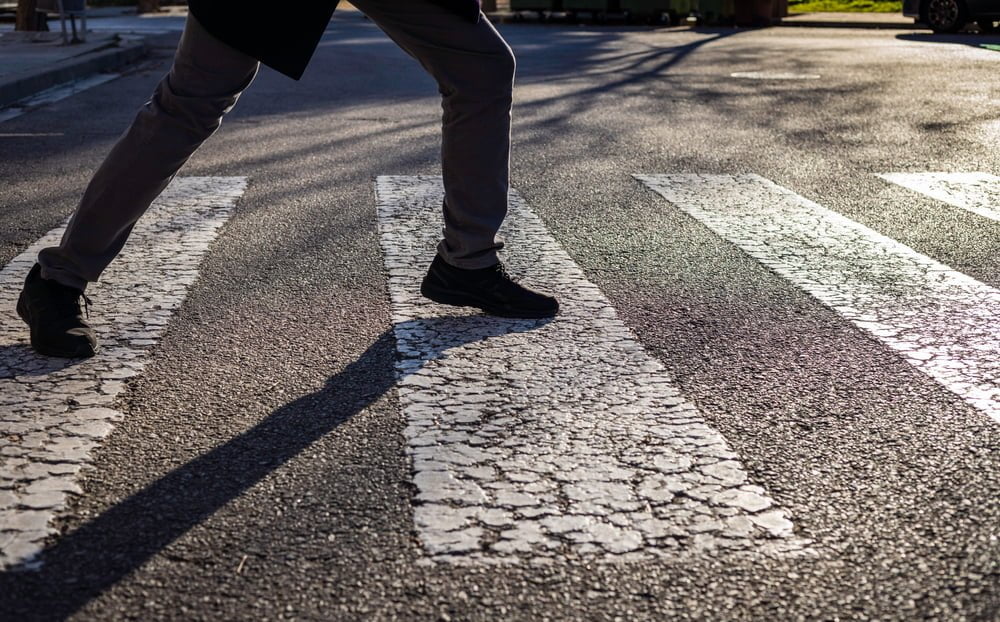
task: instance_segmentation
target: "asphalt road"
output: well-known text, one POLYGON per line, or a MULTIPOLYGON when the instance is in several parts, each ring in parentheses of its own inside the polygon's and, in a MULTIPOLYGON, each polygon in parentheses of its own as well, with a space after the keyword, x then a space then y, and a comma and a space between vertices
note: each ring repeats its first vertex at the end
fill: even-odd
MULTIPOLYGON (((398 393, 388 283, 379 244, 373 180, 380 175, 437 175, 438 109, 434 84, 370 24, 348 12, 336 17, 300 84, 265 69, 218 133, 187 165, 185 176, 249 176, 247 191, 201 266, 200 274, 141 375, 129 381, 120 408, 126 414, 78 481, 83 490, 61 513, 41 570, 0 574, 0 610, 4 619, 366 619, 441 620, 554 619, 997 620, 1000 610, 1000 426, 857 328, 640 184, 632 174, 757 174, 991 286, 1000 287, 1000 224, 887 183, 874 174, 898 171, 1000 172, 1000 53, 979 47, 1000 39, 974 35, 944 37, 901 31, 816 29, 700 30, 517 24, 500 27, 518 56, 512 185, 712 427, 725 437, 754 482, 790 513, 797 536, 812 542, 810 555, 774 556, 713 552, 647 561, 605 563, 584 557, 505 565, 429 563, 413 529, 413 484, 398 393), (779 72, 795 79, 736 78, 737 72, 779 72)), ((174 35, 166 34, 151 61, 126 76, 0 125, 0 262, 5 264, 68 216, 92 171, 168 65, 174 35)))

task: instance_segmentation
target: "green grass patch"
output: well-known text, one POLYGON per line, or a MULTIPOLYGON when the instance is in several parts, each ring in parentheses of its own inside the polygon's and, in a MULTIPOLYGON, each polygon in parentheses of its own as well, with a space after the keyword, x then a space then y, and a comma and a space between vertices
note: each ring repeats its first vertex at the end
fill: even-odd
POLYGON ((825 12, 864 12, 897 13, 902 11, 902 1, 876 0, 789 0, 789 13, 825 12))

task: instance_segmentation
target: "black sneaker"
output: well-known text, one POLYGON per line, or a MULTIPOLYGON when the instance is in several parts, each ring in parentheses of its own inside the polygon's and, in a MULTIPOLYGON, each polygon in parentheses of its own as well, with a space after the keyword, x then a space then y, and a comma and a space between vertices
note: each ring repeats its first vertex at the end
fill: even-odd
POLYGON ((444 304, 479 308, 489 314, 509 318, 544 318, 556 315, 560 308, 555 298, 532 291, 518 284, 509 276, 501 263, 486 268, 469 270, 457 268, 447 264, 438 254, 433 261, 421 285, 421 294, 432 301, 444 304))
POLYGON ((84 358, 94 356, 99 350, 96 333, 84 320, 80 305, 80 298, 88 306, 90 302, 82 291, 41 277, 41 266, 36 263, 29 273, 17 303, 16 312, 29 325, 31 345, 39 354, 69 358, 84 358))

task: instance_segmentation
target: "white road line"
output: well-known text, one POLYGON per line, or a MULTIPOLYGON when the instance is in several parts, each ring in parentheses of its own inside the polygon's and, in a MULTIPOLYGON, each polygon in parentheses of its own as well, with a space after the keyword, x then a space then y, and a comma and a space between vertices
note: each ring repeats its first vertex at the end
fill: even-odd
POLYGON ((534 286, 559 295, 563 311, 553 321, 505 320, 482 315, 474 310, 435 305, 419 295, 419 283, 436 250, 443 193, 440 177, 384 177, 376 181, 381 240, 387 266, 398 353, 399 395, 408 425, 405 430, 416 489, 414 518, 420 540, 433 560, 457 563, 490 563, 586 557, 611 560, 673 557, 713 550, 779 554, 806 550, 807 542, 793 537, 791 521, 763 489, 750 483, 743 467, 722 436, 705 423, 697 408, 680 395, 660 362, 647 354, 598 288, 593 285, 515 192, 503 233, 508 243, 507 265, 534 286))
POLYGON ((41 248, 58 244, 64 226, 50 232, 0 271, 0 568, 15 565, 31 567, 44 539, 52 532, 48 522, 64 504, 68 493, 80 493, 75 476, 90 460, 89 455, 123 415, 112 408, 125 380, 141 372, 148 355, 197 276, 198 265, 247 185, 244 177, 192 177, 175 179, 137 226, 123 254, 87 292, 96 303, 91 321, 103 341, 102 353, 83 362, 37 356, 28 347, 27 329, 14 311, 23 280, 41 248))
POLYGON ((729 75, 734 78, 758 80, 811 80, 820 79, 822 75, 816 74, 809 74, 786 72, 777 72, 756 71, 752 72, 734 72, 729 75))
POLYGON ((18 101, 0 110, 0 123, 10 120, 41 106, 59 101, 76 94, 120 77, 118 73, 103 73, 65 84, 59 85, 18 101))
POLYGON ((1000 292, 905 246, 756 175, 677 175, 635 175, 639 180, 703 224, 903 356, 913 366, 934 379, 995 420, 1000 421, 1000 292))
POLYGON ((144 27, 140 26, 130 27, 131 26, 120 27, 105 25, 90 29, 90 32, 97 33, 101 32, 114 33, 122 35, 131 34, 149 36, 167 34, 173 32, 183 32, 183 22, 181 25, 171 28, 144 27))
POLYGON ((995 221, 1000 221, 1000 177, 991 174, 979 172, 965 173, 951 173, 930 172, 926 173, 885 173, 878 176, 888 181, 946 203, 995 221))
POLYGON ((12 133, 4 133, 0 132, 0 138, 26 138, 33 137, 31 138, 44 137, 60 137, 65 135, 61 132, 40 132, 34 133, 30 132, 12 133))

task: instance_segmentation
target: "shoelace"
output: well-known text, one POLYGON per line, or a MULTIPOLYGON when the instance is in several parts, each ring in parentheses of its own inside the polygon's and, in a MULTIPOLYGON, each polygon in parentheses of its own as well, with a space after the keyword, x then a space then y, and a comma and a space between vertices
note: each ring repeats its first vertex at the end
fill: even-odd
POLYGON ((508 296, 516 296, 524 291, 524 287, 520 285, 517 278, 512 276, 507 270, 506 266, 501 263, 496 269, 495 275, 500 278, 492 283, 492 291, 501 292, 508 296))
POLYGON ((52 305, 49 310, 61 316, 66 315, 69 307, 73 309, 78 316, 81 309, 80 300, 82 297, 83 303, 83 312, 85 317, 89 319, 89 308, 94 304, 91 300, 84 292, 68 287, 61 287, 53 292, 53 296, 50 300, 52 305))
POLYGON ((504 280, 509 281, 513 283, 517 283, 517 279, 508 272, 505 264, 499 263, 496 271, 499 276, 504 280))
POLYGON ((84 304, 84 309, 85 317, 89 320, 89 309, 93 303, 85 293, 81 292, 80 295, 82 297, 84 304))

